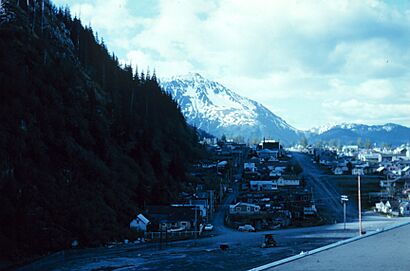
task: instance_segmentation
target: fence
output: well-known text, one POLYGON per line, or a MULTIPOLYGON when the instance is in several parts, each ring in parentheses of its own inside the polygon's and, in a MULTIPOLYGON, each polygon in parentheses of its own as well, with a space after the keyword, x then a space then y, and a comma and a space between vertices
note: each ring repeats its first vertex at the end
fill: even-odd
POLYGON ((153 241, 170 241, 179 240, 190 239, 198 237, 202 234, 201 233, 200 231, 186 231, 170 232, 164 231, 162 232, 146 232, 145 235, 145 239, 153 241))

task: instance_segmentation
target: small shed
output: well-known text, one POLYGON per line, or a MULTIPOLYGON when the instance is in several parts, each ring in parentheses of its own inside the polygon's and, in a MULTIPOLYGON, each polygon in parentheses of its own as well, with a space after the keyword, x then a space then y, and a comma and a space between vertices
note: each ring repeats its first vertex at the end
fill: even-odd
POLYGON ((139 214, 135 219, 130 222, 130 228, 140 231, 147 231, 147 226, 150 222, 143 214, 139 214))

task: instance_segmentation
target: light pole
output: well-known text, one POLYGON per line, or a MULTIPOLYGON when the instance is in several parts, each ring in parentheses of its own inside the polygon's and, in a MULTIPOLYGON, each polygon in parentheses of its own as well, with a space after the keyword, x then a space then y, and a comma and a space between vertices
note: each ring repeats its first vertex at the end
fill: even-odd
POLYGON ((359 219, 359 234, 361 237, 362 233, 362 222, 361 205, 361 184, 360 173, 358 173, 358 203, 359 219))
POLYGON ((344 216, 344 230, 346 230, 346 204, 348 200, 348 199, 347 195, 341 195, 341 200, 343 204, 344 216))

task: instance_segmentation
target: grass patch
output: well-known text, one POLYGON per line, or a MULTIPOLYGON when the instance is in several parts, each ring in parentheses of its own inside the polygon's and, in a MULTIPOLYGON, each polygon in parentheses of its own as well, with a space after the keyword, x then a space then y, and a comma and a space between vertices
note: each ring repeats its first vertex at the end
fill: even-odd
MULTIPOLYGON (((374 206, 375 203, 379 201, 379 198, 372 197, 370 193, 376 193, 382 191, 379 185, 380 179, 375 177, 361 176, 361 187, 362 207, 365 209, 369 209, 374 206)), ((334 184, 342 194, 348 195, 350 201, 354 201, 357 202, 358 194, 358 183, 357 176, 329 176, 328 180, 334 184)))

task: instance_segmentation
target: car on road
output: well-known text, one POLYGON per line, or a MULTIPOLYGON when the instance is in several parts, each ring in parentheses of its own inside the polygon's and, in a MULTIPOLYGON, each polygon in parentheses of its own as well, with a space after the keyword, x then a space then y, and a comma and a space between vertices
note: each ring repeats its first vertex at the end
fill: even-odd
POLYGON ((246 224, 242 226, 239 226, 238 229, 240 231, 255 232, 255 228, 252 225, 246 224))
POLYGON ((204 228, 205 231, 212 231, 214 226, 211 224, 206 224, 204 228))

